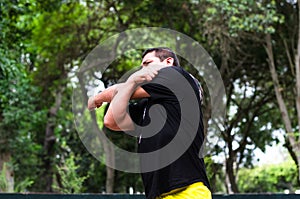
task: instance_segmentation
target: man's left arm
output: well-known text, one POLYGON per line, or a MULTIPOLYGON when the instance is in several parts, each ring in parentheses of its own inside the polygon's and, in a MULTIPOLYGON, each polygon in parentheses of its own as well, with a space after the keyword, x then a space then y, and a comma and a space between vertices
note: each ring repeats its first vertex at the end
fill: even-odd
POLYGON ((158 71, 161 67, 157 66, 149 68, 151 67, 144 68, 136 72, 129 77, 125 83, 120 84, 113 97, 111 103, 107 112, 104 119, 104 125, 109 128, 113 130, 119 130, 123 131, 130 130, 134 130, 134 124, 127 110, 129 100, 130 100, 132 95, 135 91, 142 83, 151 81, 158 73, 158 71))
POLYGON ((130 96, 131 96, 135 89, 135 84, 126 82, 121 84, 120 85, 116 91, 116 92, 111 102, 106 114, 104 118, 104 125, 108 128, 115 131, 120 131, 133 130, 134 126, 130 116, 127 111, 128 101, 130 100, 130 96))
MULTIPOLYGON (((88 103, 88 108, 89 110, 93 110, 102 106, 103 102, 111 102, 112 98, 113 98, 114 94, 118 89, 118 87, 122 84, 117 84, 105 89, 105 90, 98 94, 94 96, 89 98, 88 103)), ((142 87, 137 87, 130 99, 135 99, 146 98, 150 96, 142 87)))

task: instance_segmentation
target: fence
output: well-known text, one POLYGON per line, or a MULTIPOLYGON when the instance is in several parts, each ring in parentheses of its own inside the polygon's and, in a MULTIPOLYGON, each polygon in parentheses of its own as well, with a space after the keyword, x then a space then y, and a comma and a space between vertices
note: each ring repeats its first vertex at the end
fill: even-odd
MULTIPOLYGON (((118 194, 30 194, 0 193, 0 199, 145 199, 145 195, 140 195, 118 194)), ((294 194, 236 194, 228 195, 214 194, 212 199, 300 199, 300 195, 294 194)))

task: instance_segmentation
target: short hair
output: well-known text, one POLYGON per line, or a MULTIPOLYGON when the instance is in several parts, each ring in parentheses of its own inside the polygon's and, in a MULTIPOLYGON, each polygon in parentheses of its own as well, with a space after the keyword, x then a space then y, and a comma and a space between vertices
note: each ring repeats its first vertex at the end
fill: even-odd
POLYGON ((165 47, 156 47, 154 48, 150 48, 144 51, 142 55, 142 58, 144 58, 146 54, 153 52, 155 52, 155 56, 159 58, 161 62, 162 61, 166 59, 166 58, 171 57, 174 59, 173 66, 180 66, 179 60, 175 53, 169 48, 165 47))

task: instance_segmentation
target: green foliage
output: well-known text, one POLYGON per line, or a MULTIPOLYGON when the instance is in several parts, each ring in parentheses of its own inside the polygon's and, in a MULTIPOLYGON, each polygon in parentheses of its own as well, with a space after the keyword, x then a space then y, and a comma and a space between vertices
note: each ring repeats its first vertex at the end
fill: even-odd
POLYGON ((95 111, 96 113, 97 123, 100 129, 103 129, 104 125, 103 123, 105 112, 105 111, 107 108, 106 106, 108 105, 104 104, 101 106, 101 107, 96 109, 95 111))
POLYGON ((224 193, 225 191, 224 183, 223 182, 225 178, 225 176, 223 170, 223 165, 219 163, 213 162, 215 161, 211 158, 213 157, 205 156, 204 159, 206 167, 206 170, 211 187, 213 193, 224 193))
POLYGON ((238 181, 239 187, 241 192, 248 193, 260 193, 269 192, 278 193, 278 192, 282 193, 287 189, 292 192, 296 190, 299 185, 297 183, 297 168, 293 161, 289 161, 275 165, 267 165, 259 167, 256 167, 252 169, 241 169, 238 176, 238 181))
POLYGON ((22 1, 24 0, 8 1, 5 0, 0 3, 1 14, 0 25, 1 29, 0 38, 0 117, 0 138, 1 142, 0 149, 0 153, 10 152, 12 156, 12 168, 14 172, 15 191, 21 191, 29 187, 36 178, 38 171, 32 173, 32 166, 38 165, 38 157, 41 148, 40 144, 36 142, 36 135, 41 131, 40 126, 44 118, 44 110, 38 109, 36 105, 41 101, 39 97, 39 89, 32 85, 32 80, 29 75, 30 71, 30 63, 28 55, 25 51, 26 42, 28 38, 28 29, 20 27, 20 20, 22 16, 27 15, 29 8, 33 1, 22 1))
MULTIPOLYGON (((37 131, 36 127, 38 127, 39 123, 43 123, 44 113, 43 111, 36 111, 36 107, 34 106, 39 99, 38 97, 38 89, 30 84, 30 80, 27 76, 22 65, 19 65, 19 70, 23 72, 17 72, 13 74, 10 73, 6 79, 0 80, 0 87, 3 92, 0 98, 0 108, 2 115, 2 119, 0 122, 0 139, 6 141, 0 146, 0 151, 14 151, 14 156, 16 175, 26 176, 24 172, 24 167, 26 168, 31 164, 36 161, 36 156, 40 148, 39 144, 32 142, 35 138, 34 132, 37 131), (18 166, 21 162, 29 164, 28 166, 23 165, 21 170, 18 166), (18 173, 18 171, 22 172, 18 173)), ((28 173, 26 174, 33 175, 28 173)))
POLYGON ((224 1, 220 0, 207 0, 208 6, 207 10, 204 16, 207 18, 207 23, 224 23, 231 36, 237 36, 237 33, 241 31, 255 32, 266 33, 275 33, 275 23, 284 23, 284 16, 277 13, 276 10, 276 3, 274 0, 268 1, 242 0, 243 1, 237 0, 224 1))
POLYGON ((30 81, 24 72, 14 75, 10 74, 5 80, 0 80, 0 87, 3 92, 0 98, 0 107, 2 119, 0 122, 0 138, 2 141, 0 148, 0 152, 8 151, 12 152, 13 160, 12 160, 15 177, 16 186, 17 186, 16 190, 22 190, 32 183, 32 180, 37 177, 37 172, 32 172, 31 170, 33 165, 38 165, 38 159, 41 149, 41 145, 36 142, 36 134, 40 133, 39 125, 45 122, 44 121, 45 115, 43 110, 37 111, 35 105, 39 99, 37 96, 38 91, 35 87, 31 85, 30 81))
POLYGON ((4 163, 3 166, 2 170, 0 174, 0 192, 4 192, 6 191, 8 187, 7 182, 8 184, 6 177, 6 171, 7 167, 6 169, 7 166, 6 165, 8 164, 4 163))
POLYGON ((57 186, 54 186, 54 188, 63 193, 78 193, 82 192, 83 185, 84 181, 89 177, 87 176, 79 176, 77 172, 77 171, 79 167, 80 166, 76 165, 76 159, 74 155, 75 154, 70 154, 70 155, 61 166, 57 166, 57 170, 60 177, 61 185, 61 187, 57 186))
POLYGON ((84 191, 87 193, 100 193, 105 192, 105 187, 106 181, 105 183, 106 178, 105 173, 106 175, 106 169, 105 165, 90 155, 84 154, 84 157, 82 157, 80 164, 81 167, 79 171, 80 175, 84 176, 87 175, 88 177, 84 182, 84 191))
POLYGON ((31 187, 34 182, 34 180, 33 180, 28 177, 26 178, 22 178, 19 182, 18 180, 15 186, 14 191, 15 192, 17 193, 24 192, 28 191, 28 188, 31 187))
MULTIPOLYGON (((235 143, 241 140, 249 127, 246 149, 239 154, 245 166, 251 165, 253 149, 257 147, 263 150, 272 138, 271 133, 280 126, 279 113, 266 103, 262 106, 253 106, 249 110, 244 107, 260 99, 272 97, 268 90, 272 84, 269 80, 265 68, 265 55, 261 49, 261 44, 254 44, 252 38, 256 38, 257 34, 274 33, 275 29, 282 34, 288 34, 285 28, 277 30, 277 24, 287 23, 283 13, 279 13, 274 1, 235 0, 175 1, 94 1, 30 0, 1 0, 0 5, 0 64, 0 153, 6 150, 12 151, 12 161, 15 177, 15 191, 45 191, 45 186, 40 177, 44 170, 42 161, 43 147, 47 122, 53 126, 55 139, 55 143, 49 156, 52 175, 61 176, 63 185, 55 184, 57 190, 64 193, 79 192, 105 192, 105 165, 96 160, 83 148, 73 123, 72 106, 72 89, 69 83, 71 73, 75 73, 82 60, 98 43, 115 34, 130 28, 153 26, 169 28, 179 31, 196 39, 213 55, 217 63, 220 67, 225 56, 219 52, 225 51, 229 61, 224 82, 228 82, 229 91, 232 82, 242 88, 252 89, 258 97, 254 99, 236 91, 229 95, 235 99, 228 105, 242 111, 240 115, 234 115, 226 120, 228 127, 234 129, 230 132, 235 143), (48 120, 47 114, 55 102, 56 92, 63 89, 62 103, 56 115, 48 120), (258 117, 247 127, 255 113, 258 117), (232 42, 226 47, 219 45, 228 42, 232 42), (211 35, 218 35, 209 42, 211 35), (241 37, 241 33, 247 33, 246 37, 241 37)), ((252 178, 252 174, 243 169, 238 177, 242 192, 262 191, 282 191, 284 186, 276 186, 276 182, 294 183, 294 178, 283 177, 291 175, 282 166, 282 170, 264 171, 260 170, 257 175, 259 182, 252 178), (283 172, 281 179, 273 173, 283 172), (247 183, 248 178, 254 180, 252 184, 247 183), (270 175, 259 176, 268 171, 270 175), (275 185, 267 188, 268 183, 275 185)), ((115 60, 102 78, 106 86, 117 81, 125 72, 140 64, 140 49, 126 52, 115 60)), ((127 192, 128 186, 132 186, 135 190, 142 191, 141 179, 138 175, 116 172, 115 179, 118 185, 113 189, 118 192, 127 192)), ((214 191, 224 192, 224 176, 221 166, 208 157, 206 161, 208 166, 208 172, 214 191)), ((135 151, 135 141, 118 132, 107 132, 108 137, 117 145, 129 151, 135 151)), ((275 51, 279 57, 282 80, 286 80, 290 72, 283 57, 285 50, 275 37, 275 51)), ((104 107, 96 111, 98 126, 102 128, 104 107)), ((225 149, 221 146, 216 146, 211 154, 218 154, 225 149)), ((150 46, 158 43, 155 41, 147 41, 147 35, 143 35, 150 46)), ((95 79, 94 74, 89 74, 89 79, 95 79)), ((288 27, 298 27, 293 22, 288 27)), ((159 37, 156 39, 165 41, 168 39, 159 37)), ((128 47, 133 39, 129 36, 128 47)), ((295 11, 297 7, 285 6, 290 8, 295 11)), ((90 131, 93 127, 89 126, 85 130, 90 131)), ((87 110, 82 114, 90 114, 87 110)), ((291 85, 292 79, 286 84, 291 85)))
POLYGON ((35 19, 33 23, 33 43, 37 48, 37 53, 45 59, 50 59, 52 55, 57 55, 62 52, 68 53, 69 49, 69 56, 73 52, 72 49, 79 38, 77 38, 76 31, 77 27, 82 25, 87 19, 87 9, 82 5, 78 3, 73 3, 69 4, 62 4, 58 9, 51 12, 44 12, 38 15, 35 19))

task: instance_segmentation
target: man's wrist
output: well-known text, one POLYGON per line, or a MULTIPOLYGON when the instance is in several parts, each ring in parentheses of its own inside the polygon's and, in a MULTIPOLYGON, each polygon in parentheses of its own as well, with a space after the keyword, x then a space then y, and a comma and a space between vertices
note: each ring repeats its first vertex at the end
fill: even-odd
POLYGON ((133 91, 139 86, 134 80, 129 78, 124 84, 125 85, 127 89, 129 89, 133 91))

